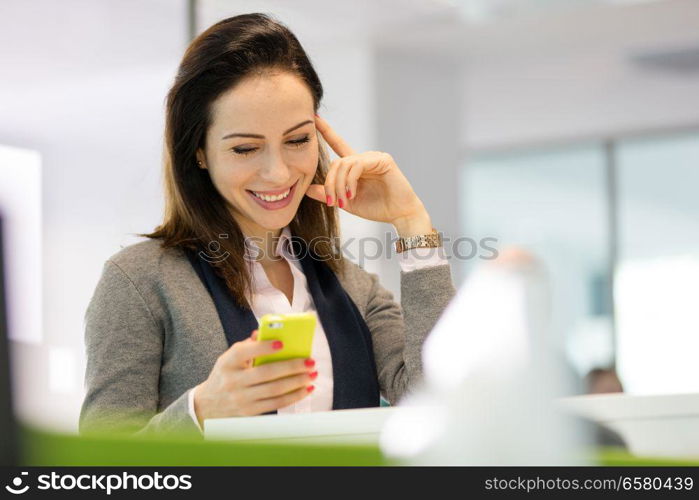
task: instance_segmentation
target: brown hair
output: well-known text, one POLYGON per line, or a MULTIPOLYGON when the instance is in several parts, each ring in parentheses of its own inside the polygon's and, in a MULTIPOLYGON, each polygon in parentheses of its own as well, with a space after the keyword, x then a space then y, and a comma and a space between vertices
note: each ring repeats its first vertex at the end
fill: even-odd
MULTIPOLYGON (((211 181, 209 171, 197 167, 196 150, 204 147, 207 130, 212 121, 212 104, 222 94, 253 72, 270 69, 290 72, 300 77, 310 89, 316 113, 323 94, 322 85, 306 53, 293 33, 281 23, 264 14, 255 13, 236 16, 217 22, 193 40, 185 52, 173 84, 167 96, 164 152, 163 156, 165 199, 164 221, 152 233, 139 235, 162 240, 162 247, 176 247, 203 250, 215 241, 225 259, 212 259, 211 264, 226 283, 235 300, 241 307, 250 308, 247 295, 251 290, 251 278, 245 255, 244 235, 227 208, 224 200, 211 181), (219 238, 226 233, 228 238, 219 238)), ((307 242, 314 240, 312 248, 335 273, 342 271, 342 255, 340 249, 336 209, 304 196, 290 227, 293 236, 307 242)), ((328 166, 328 158, 324 144, 319 136, 319 164, 312 183, 324 184, 328 166)))

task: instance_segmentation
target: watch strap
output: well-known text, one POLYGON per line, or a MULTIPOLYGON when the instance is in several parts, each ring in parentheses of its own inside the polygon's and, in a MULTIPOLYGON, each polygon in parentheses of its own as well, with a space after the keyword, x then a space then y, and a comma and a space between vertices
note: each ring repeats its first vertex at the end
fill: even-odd
POLYGON ((434 248, 442 246, 442 235, 433 227, 431 233, 399 238, 395 243, 395 248, 397 253, 401 253, 412 248, 434 248))

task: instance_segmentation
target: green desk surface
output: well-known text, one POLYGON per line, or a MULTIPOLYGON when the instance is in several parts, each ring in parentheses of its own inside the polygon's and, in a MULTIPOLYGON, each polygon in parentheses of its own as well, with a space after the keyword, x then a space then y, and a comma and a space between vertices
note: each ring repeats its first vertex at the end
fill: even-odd
POLYGON ((616 448, 604 448, 597 451, 596 455, 598 464, 608 466, 691 466, 695 467, 699 466, 699 458, 693 459, 658 457, 638 457, 630 454, 622 449, 616 448))
MULTIPOLYGON (((89 437, 55 433, 24 425, 20 429, 20 443, 22 451, 22 464, 29 466, 370 466, 395 465, 382 456, 379 448, 374 445, 359 445, 299 444, 260 442, 230 442, 151 437, 89 437)), ((591 451, 589 463, 593 465, 622 466, 699 466, 699 460, 690 460, 644 457, 635 457, 619 449, 608 448, 591 451)))
POLYGON ((387 464, 378 447, 370 445, 278 444, 249 441, 243 443, 155 437, 89 437, 54 433, 23 425, 20 432, 20 444, 23 464, 30 466, 244 466, 311 466, 316 465, 339 466, 371 466, 387 464))

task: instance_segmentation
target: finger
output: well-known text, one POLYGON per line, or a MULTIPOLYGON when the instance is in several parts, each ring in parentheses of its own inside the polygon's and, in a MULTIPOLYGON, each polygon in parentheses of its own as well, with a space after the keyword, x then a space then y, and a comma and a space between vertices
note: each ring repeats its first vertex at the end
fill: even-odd
MULTIPOLYGON (((304 388, 312 384, 315 376, 309 373, 303 373, 294 375, 252 386, 246 389, 246 398, 253 401, 269 399, 283 395, 296 390, 300 388, 304 388)), ((313 373, 317 376, 317 371, 313 373)))
POLYGON ((316 127, 318 131, 320 131, 325 140, 339 157, 343 157, 355 154, 354 153, 353 149, 334 131, 327 121, 316 114, 316 127))
POLYGON ((252 404, 250 408, 254 415, 265 413, 285 407, 297 402, 308 396, 314 389, 314 385, 310 385, 298 389, 292 392, 270 399, 259 400, 252 404))
MULTIPOLYGON (((256 328, 251 334, 250 338, 246 340, 249 340, 256 341, 258 336, 258 331, 256 328)), ((244 364, 244 368, 250 368, 252 365, 252 360, 250 359, 251 360, 246 360, 244 364)))
POLYGON ((347 186, 346 181, 348 173, 355 163, 346 159, 340 162, 335 174, 335 184, 334 189, 338 207, 343 208, 347 208, 347 186))
POLYGON ((364 165, 360 162, 361 163, 354 164, 347 174, 346 182, 347 192, 347 199, 350 200, 356 197, 357 192, 358 188, 358 181, 362 174, 364 170, 364 165))
POLYGON ((339 167, 340 159, 331 162, 329 166, 325 181, 324 188, 326 198, 326 202, 328 206, 332 206, 336 203, 335 186, 335 181, 337 168, 339 167))
POLYGON ((234 343, 224 354, 224 363, 231 368, 244 368, 248 366, 250 361, 255 358, 264 355, 272 354, 282 349, 284 344, 280 341, 273 340, 265 341, 253 340, 250 338, 243 341, 234 343))
POLYGON ((315 370, 315 362, 311 359, 296 359, 281 361, 266 364, 255 367, 245 372, 241 379, 241 384, 245 386, 251 386, 262 383, 293 375, 305 373, 309 373, 315 370))

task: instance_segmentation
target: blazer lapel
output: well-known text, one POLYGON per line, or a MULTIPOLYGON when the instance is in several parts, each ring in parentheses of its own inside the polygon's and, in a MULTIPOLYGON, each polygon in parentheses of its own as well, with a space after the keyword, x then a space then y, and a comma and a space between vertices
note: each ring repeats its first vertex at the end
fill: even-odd
POLYGON ((241 308, 233 299, 226 286, 225 281, 216 274, 212 266, 205 260, 191 250, 187 250, 187 257, 212 297, 225 333, 227 343, 229 347, 234 343, 247 339, 255 328, 259 326, 252 310, 241 308))

